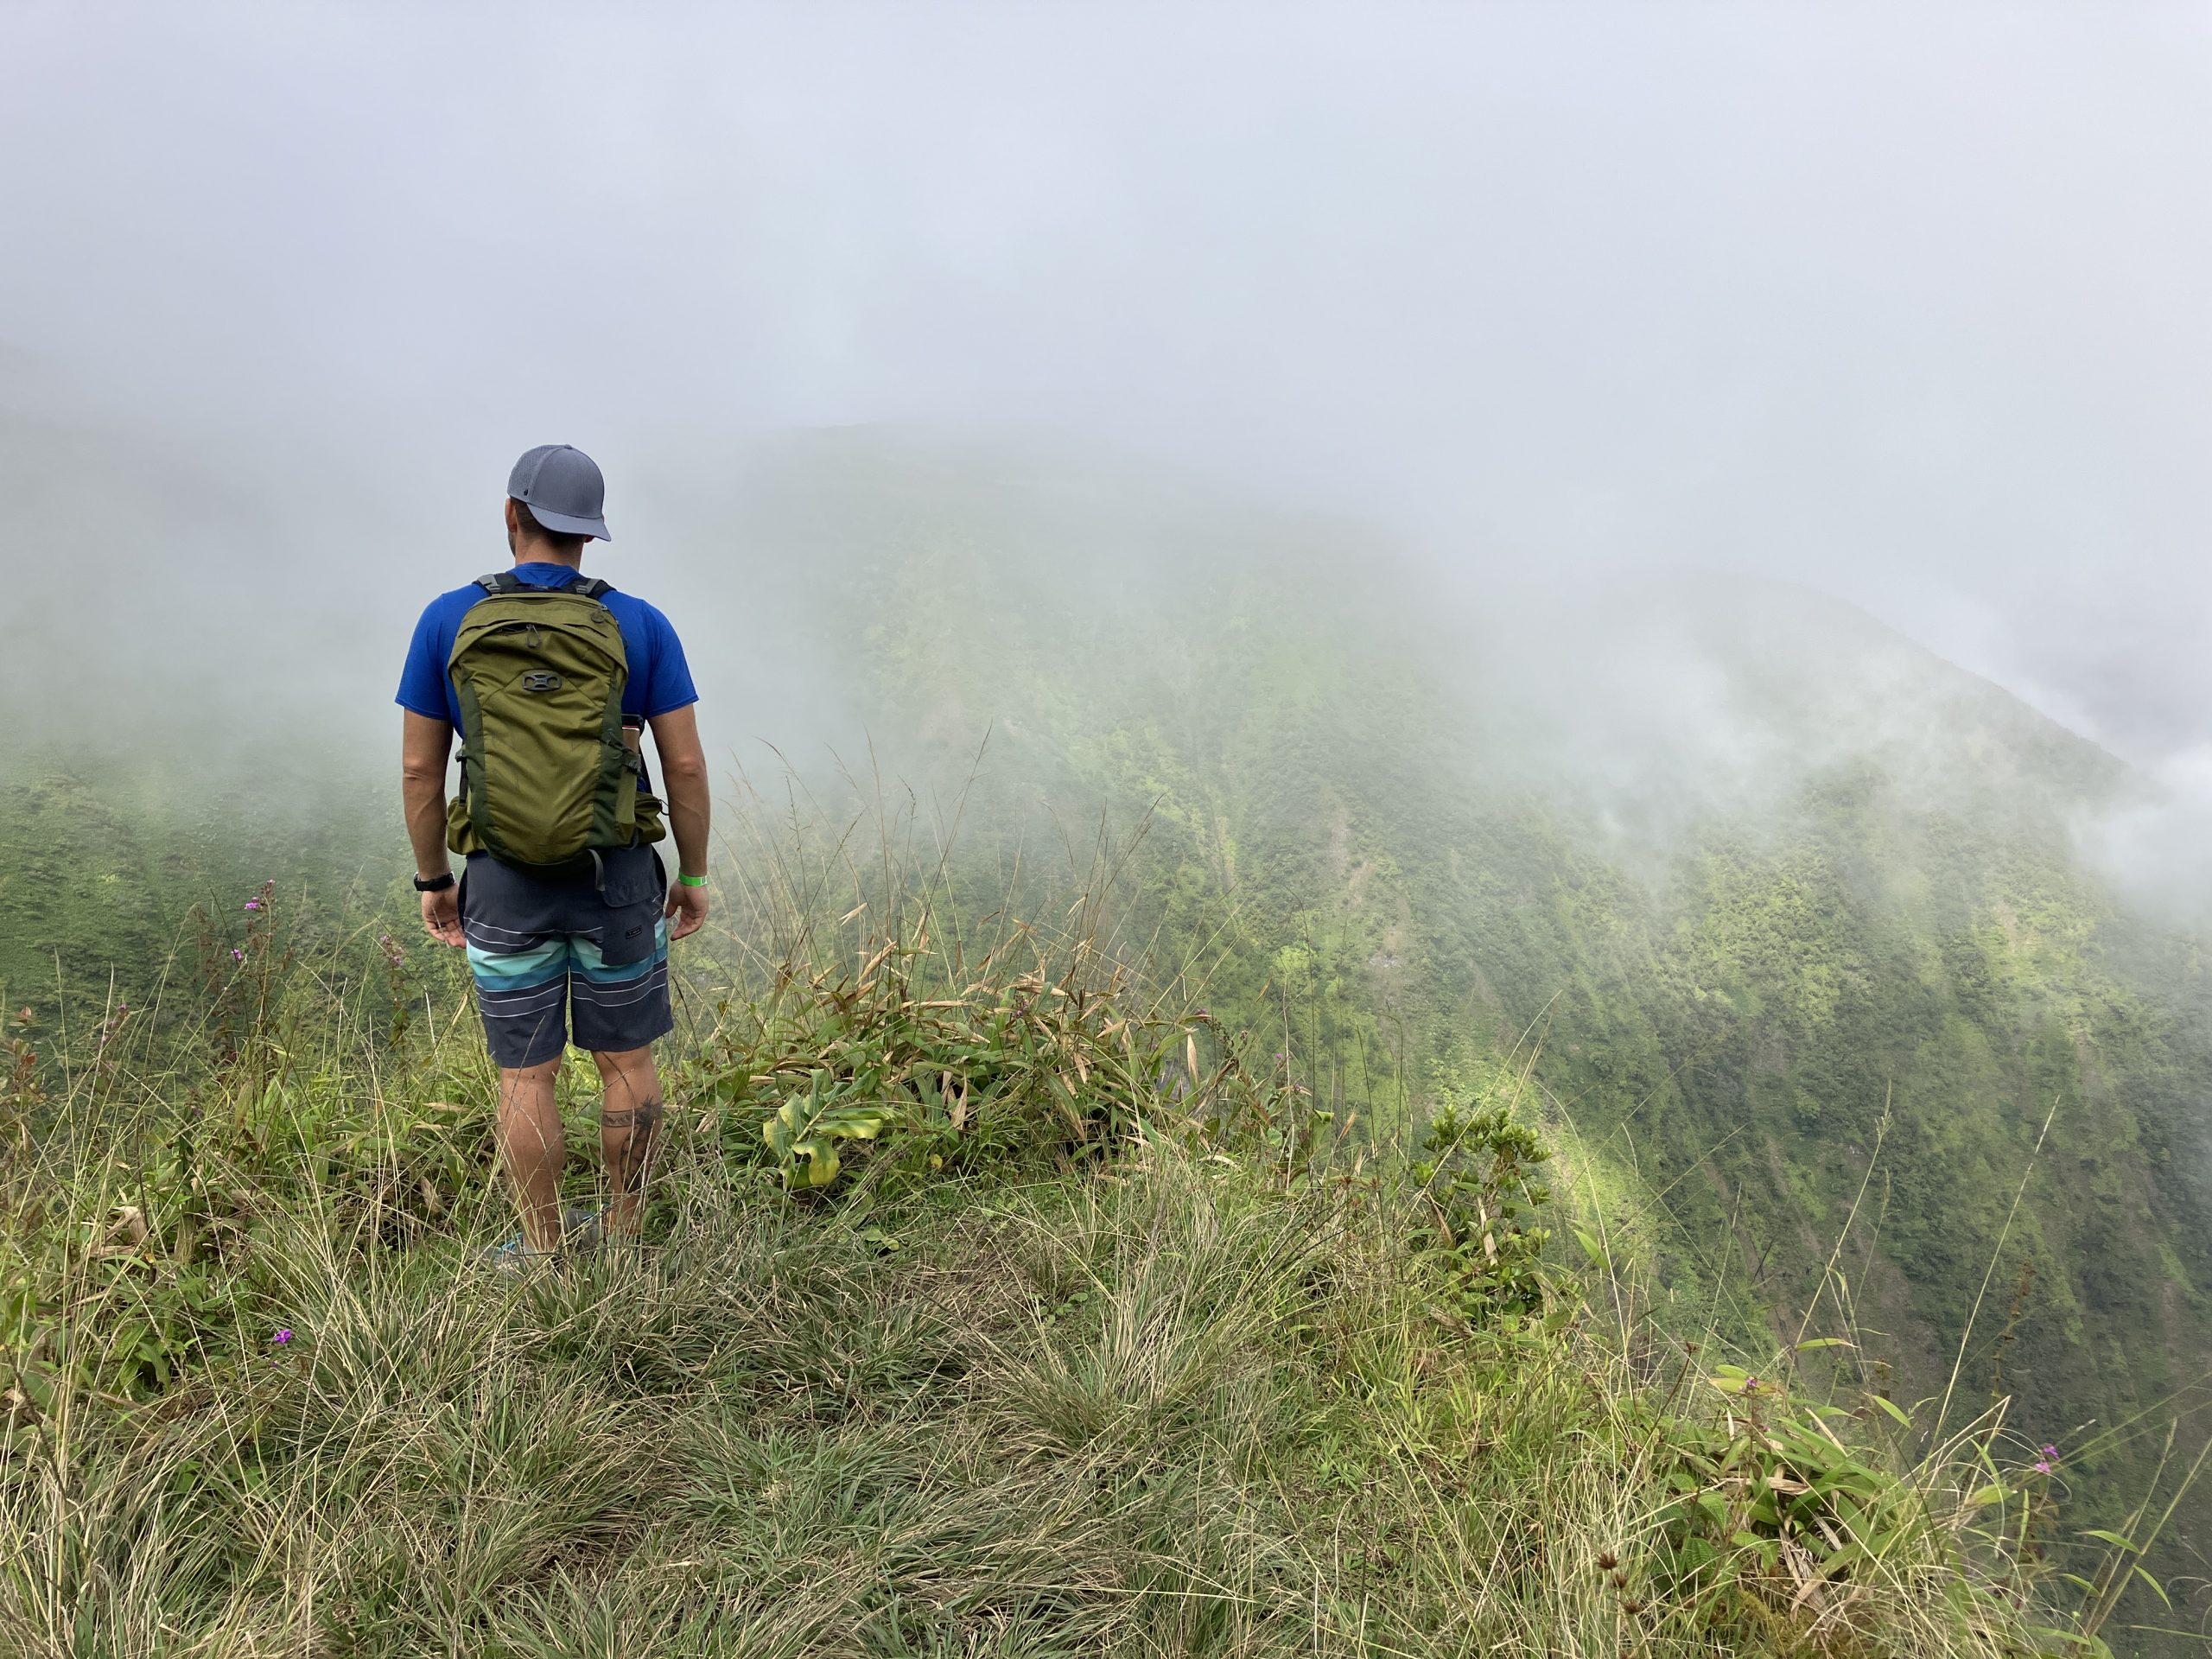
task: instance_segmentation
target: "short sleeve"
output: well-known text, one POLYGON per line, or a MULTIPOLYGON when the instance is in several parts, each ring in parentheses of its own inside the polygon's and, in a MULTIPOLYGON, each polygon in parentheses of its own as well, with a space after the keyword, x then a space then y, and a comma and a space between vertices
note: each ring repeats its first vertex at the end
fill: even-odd
POLYGON ((422 613, 412 636, 395 699, 403 708, 426 718, 452 721, 453 716, 451 696, 444 674, 443 653, 440 649, 442 601, 432 602, 422 613))
POLYGON ((646 623, 652 639, 650 674, 645 690, 644 714, 649 719, 696 702, 698 697, 681 641, 668 619, 656 607, 645 607, 646 623))

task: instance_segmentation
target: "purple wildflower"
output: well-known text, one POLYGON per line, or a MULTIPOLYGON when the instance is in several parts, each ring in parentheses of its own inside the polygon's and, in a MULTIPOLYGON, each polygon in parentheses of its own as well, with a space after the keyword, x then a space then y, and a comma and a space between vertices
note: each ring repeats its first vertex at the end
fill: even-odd
POLYGON ((234 960, 243 961, 244 953, 242 949, 234 947, 231 952, 234 960))
POLYGON ((244 907, 246 912, 258 912, 262 907, 262 903, 258 899, 246 901, 244 907))
POLYGON ((272 1338, 272 1344, 280 1346, 289 1343, 292 1338, 294 1334, 291 1328, 279 1328, 272 1338))
POLYGON ((2034 1471, 2046 1477, 2053 1472, 2053 1465, 2047 1459, 2039 1459, 2033 1465, 2034 1471))

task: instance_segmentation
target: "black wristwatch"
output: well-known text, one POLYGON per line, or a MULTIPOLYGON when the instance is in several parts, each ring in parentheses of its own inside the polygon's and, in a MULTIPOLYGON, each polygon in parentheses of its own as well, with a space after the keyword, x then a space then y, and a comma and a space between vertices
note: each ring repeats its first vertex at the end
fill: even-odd
POLYGON ((442 891, 455 886, 456 877, 449 871, 436 877, 426 880, 418 874, 413 879, 413 885, 417 891, 425 893, 442 891))

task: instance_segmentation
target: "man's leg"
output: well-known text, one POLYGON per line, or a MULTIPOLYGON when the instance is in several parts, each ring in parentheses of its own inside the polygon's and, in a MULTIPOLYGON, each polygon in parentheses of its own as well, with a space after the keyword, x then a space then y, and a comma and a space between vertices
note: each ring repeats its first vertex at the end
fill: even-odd
POLYGON ((647 1046, 630 1050, 593 1053, 605 1090, 601 1119, 601 1149, 612 1197, 602 1220, 608 1236, 635 1238, 639 1229, 644 1191, 664 1112, 661 1089, 651 1047, 647 1046))
POLYGON ((605 1088, 601 1120, 601 1146, 611 1195, 602 1224, 609 1236, 635 1237, 640 1224, 643 1196, 663 1115, 663 1096, 651 1045, 673 1028, 667 971, 667 922, 663 915, 664 887, 652 848, 639 847, 607 854, 603 894, 620 893, 595 913, 594 927, 575 937, 575 969, 571 985, 574 1036, 576 1045, 592 1052, 605 1088), (610 963, 601 941, 618 958, 610 963))
POLYGON ((514 1192, 526 1249, 533 1252, 549 1251, 557 1247, 561 1231, 557 1185, 564 1155, 563 1131, 555 1097, 555 1078, 561 1063, 557 1057, 539 1064, 500 1071, 497 1132, 500 1157, 514 1192))
POLYGON ((564 1154, 562 1125, 555 1103, 555 1081, 566 1046, 572 951, 540 884, 489 859, 472 857, 462 880, 459 906, 470 966, 492 1059, 499 1071, 495 1136, 521 1219, 524 1248, 534 1252, 551 1250, 559 1241, 558 1182, 564 1154))

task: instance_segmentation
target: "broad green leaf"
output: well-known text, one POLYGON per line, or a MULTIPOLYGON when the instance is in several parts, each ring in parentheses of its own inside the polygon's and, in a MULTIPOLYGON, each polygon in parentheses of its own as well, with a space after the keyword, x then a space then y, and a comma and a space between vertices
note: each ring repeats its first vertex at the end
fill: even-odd
POLYGON ((1902 1426, 1910 1427, 1910 1420, 1904 1411, 1887 1398, 1879 1395, 1869 1394, 1868 1399, 1902 1426))

